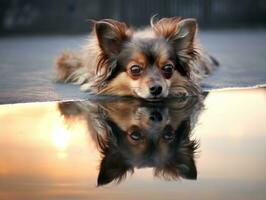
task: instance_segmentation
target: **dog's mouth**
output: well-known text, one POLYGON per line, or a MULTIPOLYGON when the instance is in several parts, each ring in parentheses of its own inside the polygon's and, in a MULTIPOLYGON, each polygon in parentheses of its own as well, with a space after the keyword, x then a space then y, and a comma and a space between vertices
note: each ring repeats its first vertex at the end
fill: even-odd
POLYGON ((153 102, 158 102, 163 100, 164 98, 165 97, 159 96, 153 96, 147 97, 143 97, 140 95, 138 95, 134 90, 133 92, 135 96, 136 97, 146 101, 153 102))

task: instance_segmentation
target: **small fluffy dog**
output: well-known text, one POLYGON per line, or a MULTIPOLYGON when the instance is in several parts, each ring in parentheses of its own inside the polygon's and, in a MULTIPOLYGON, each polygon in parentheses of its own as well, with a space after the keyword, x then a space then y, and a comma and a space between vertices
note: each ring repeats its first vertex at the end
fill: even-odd
POLYGON ((87 44, 81 53, 77 54, 70 52, 64 52, 58 57, 56 62, 57 76, 58 81, 80 84, 82 91, 89 91, 95 94, 122 96, 132 96, 142 98, 148 100, 158 100, 170 96, 196 95, 200 93, 200 81, 213 70, 214 66, 218 65, 217 61, 204 52, 200 46, 196 38, 197 26, 195 19, 185 19, 181 20, 179 17, 165 18, 156 21, 152 16, 150 23, 150 27, 140 30, 135 30, 124 23, 110 19, 105 19, 98 21, 93 21, 93 29, 89 37, 87 44))

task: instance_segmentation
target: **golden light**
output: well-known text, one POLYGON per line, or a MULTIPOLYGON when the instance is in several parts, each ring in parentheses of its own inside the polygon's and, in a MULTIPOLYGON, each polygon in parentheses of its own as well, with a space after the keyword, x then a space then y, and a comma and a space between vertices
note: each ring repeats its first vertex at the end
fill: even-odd
POLYGON ((62 149, 66 149, 69 143, 69 138, 70 136, 68 131, 61 127, 55 127, 55 129, 53 131, 53 143, 57 148, 62 149))
POLYGON ((63 117, 61 121, 62 123, 58 123, 54 128, 52 134, 52 138, 53 144, 62 154, 62 151, 66 151, 67 147, 69 146, 70 140, 70 132, 66 129, 62 121, 63 119, 63 117))

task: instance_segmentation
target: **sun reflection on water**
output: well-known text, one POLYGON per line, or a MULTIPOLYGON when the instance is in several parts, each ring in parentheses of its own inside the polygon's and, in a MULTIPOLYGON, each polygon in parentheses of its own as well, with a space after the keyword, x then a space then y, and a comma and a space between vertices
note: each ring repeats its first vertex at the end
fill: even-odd
POLYGON ((59 122, 54 128, 52 132, 52 143, 57 150, 57 154, 58 158, 62 158, 63 159, 67 157, 67 150, 70 144, 71 139, 70 136, 71 136, 70 132, 65 126, 63 120, 64 120, 63 117, 61 117, 59 122))

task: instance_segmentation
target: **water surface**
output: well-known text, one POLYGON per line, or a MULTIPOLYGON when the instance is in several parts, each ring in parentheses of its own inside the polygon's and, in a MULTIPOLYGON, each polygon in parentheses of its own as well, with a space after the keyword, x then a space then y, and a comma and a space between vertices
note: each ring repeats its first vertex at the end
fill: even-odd
POLYGON ((0 105, 0 199, 50 199, 189 199, 266 199, 266 161, 265 157, 266 135, 266 88, 253 89, 211 92, 203 97, 173 100, 169 100, 162 103, 147 103, 133 99, 119 100, 104 100, 16 104, 0 105))

